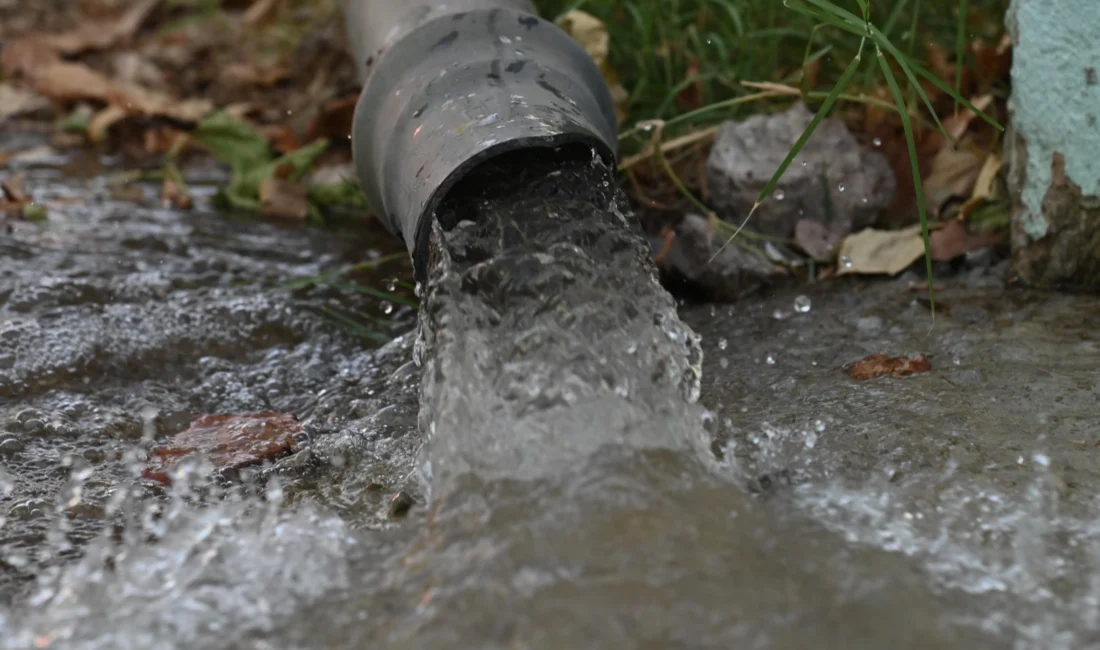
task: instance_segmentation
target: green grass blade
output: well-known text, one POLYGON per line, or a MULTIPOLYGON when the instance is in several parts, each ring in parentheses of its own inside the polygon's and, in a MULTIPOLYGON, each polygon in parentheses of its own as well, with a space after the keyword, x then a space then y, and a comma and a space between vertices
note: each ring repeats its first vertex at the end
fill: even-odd
MULTIPOLYGON (((910 160, 916 200, 925 250, 926 272, 932 317, 935 318, 935 294, 930 250, 929 227, 926 211, 915 140, 911 122, 906 112, 902 111, 901 118, 910 160)), ((898 105, 903 105, 904 100, 896 79, 884 54, 881 49, 877 49, 877 59, 885 77, 891 93, 898 105)))
MULTIPOLYGON (((956 56, 955 63, 955 88, 956 94, 961 95, 962 90, 961 86, 964 55, 968 8, 968 4, 967 0, 959 0, 959 13, 957 24, 955 51, 956 56)), ((955 105, 955 113, 958 114, 959 110, 959 102, 956 98, 955 105)))
POLYGON ((809 124, 781 163, 756 200, 753 207, 737 229, 711 257, 708 263, 716 258, 742 230, 758 207, 774 190, 779 180, 804 146, 817 127, 829 112, 853 77, 862 61, 862 52, 866 39, 861 39, 860 47, 855 56, 849 63, 843 74, 817 111, 809 124))

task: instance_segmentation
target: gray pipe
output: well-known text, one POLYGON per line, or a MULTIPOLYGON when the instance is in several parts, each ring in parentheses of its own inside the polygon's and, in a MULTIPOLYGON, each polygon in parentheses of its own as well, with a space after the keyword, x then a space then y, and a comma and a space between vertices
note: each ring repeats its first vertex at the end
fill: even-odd
POLYGON ((352 142, 358 178, 375 213, 406 242, 419 281, 425 278, 430 217, 444 194, 466 173, 492 156, 519 148, 552 147, 579 142, 591 146, 610 165, 617 155, 617 127, 612 97, 598 69, 580 45, 553 24, 536 16, 529 0, 451 0, 432 2, 389 0, 343 0, 350 45, 364 85, 354 116, 352 142))

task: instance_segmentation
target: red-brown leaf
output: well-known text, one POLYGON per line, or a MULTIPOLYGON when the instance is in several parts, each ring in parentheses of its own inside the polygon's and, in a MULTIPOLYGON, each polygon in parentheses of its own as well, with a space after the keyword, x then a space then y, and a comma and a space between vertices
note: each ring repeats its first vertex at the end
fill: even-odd
POLYGON ((919 354, 914 357, 890 357, 880 354, 871 354, 860 360, 847 365, 845 369, 850 377, 859 380, 864 380, 886 375, 896 378, 911 374, 930 371, 932 367, 930 363, 924 355, 919 354))
POLYGON ((204 454, 216 471, 239 468, 256 464, 294 451, 298 444, 296 436, 302 433, 301 425, 293 415, 269 412, 247 414, 204 415, 194 420, 189 428, 175 436, 168 444, 152 450, 151 464, 143 472, 143 477, 167 485, 171 483, 170 471, 185 457, 195 454, 204 454))

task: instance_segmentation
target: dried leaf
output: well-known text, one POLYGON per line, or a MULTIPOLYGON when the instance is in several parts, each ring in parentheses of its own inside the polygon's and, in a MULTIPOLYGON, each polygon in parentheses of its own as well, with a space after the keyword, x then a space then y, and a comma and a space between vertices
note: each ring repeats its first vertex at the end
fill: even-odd
POLYGON ((916 225, 899 231, 888 231, 869 229, 847 236, 841 244, 838 255, 844 261, 837 275, 856 273, 863 274, 882 274, 895 275, 908 267, 925 253, 920 225, 916 225))
POLYGON ((268 177, 263 180, 259 188, 259 197, 264 214, 277 218, 298 221, 305 221, 309 215, 309 207, 308 188, 302 184, 275 177, 268 177))
POLYGON ((998 243, 1001 238, 970 234, 962 221, 954 220, 944 226, 930 233, 929 242, 930 253, 933 259, 939 261, 949 261, 971 251, 976 250, 998 243))
POLYGON ((971 151, 944 147, 933 160, 931 173, 924 179, 923 184, 928 211, 933 218, 940 214, 944 205, 953 198, 963 198, 970 195, 983 164, 983 158, 971 151))
POLYGON ((279 0, 255 0, 244 13, 242 17, 243 23, 250 27, 254 27, 271 20, 274 16, 279 0))
POLYGON ((189 210, 193 206, 193 202, 188 192, 174 179, 166 176, 162 182, 161 200, 162 206, 166 209, 189 210))
POLYGON ((906 375, 930 371, 933 367, 924 355, 920 354, 913 357, 890 357, 880 354, 871 354, 858 361, 848 364, 844 368, 849 376, 857 380, 864 380, 886 375, 896 379, 906 375))
POLYGON ((619 123, 621 124, 627 119, 626 104, 629 95, 618 81, 618 77, 608 62, 610 39, 606 26, 597 17, 580 10, 571 10, 558 19, 557 24, 583 47, 600 69, 614 100, 619 123))
POLYGON ((0 181, 0 194, 9 201, 14 203, 21 204, 31 201, 25 190, 25 174, 19 173, 0 181))
POLYGON ((127 39, 135 33, 160 0, 141 0, 120 17, 85 23, 72 31, 51 35, 31 35, 22 37, 6 44, 0 54, 0 67, 11 74, 29 73, 40 67, 60 62, 60 55, 70 55, 91 49, 105 49, 127 39))
POLYGON ((195 419, 189 428, 173 437, 170 443, 152 450, 152 463, 143 472, 143 477, 167 485, 171 483, 171 471, 183 458, 202 453, 218 472, 235 470, 295 451, 304 432, 294 415, 268 412, 247 414, 206 415, 195 419))
POLYGON ((3 123, 6 119, 50 108, 50 104, 46 99, 36 93, 29 90, 18 88, 8 83, 0 83, 0 123, 3 123))
POLYGON ((33 85, 40 94, 61 101, 96 100, 124 108, 129 115, 159 116, 171 118, 181 122, 192 123, 198 121, 212 110, 213 104, 207 100, 181 100, 131 84, 124 84, 113 81, 102 74, 81 63, 56 62, 35 69, 30 78, 33 85))
POLYGON ((820 260, 826 260, 831 259, 832 255, 840 241, 840 236, 828 229, 826 225, 817 219, 801 219, 795 224, 794 237, 794 243, 813 259, 820 260))
POLYGON ((960 213, 965 217, 969 216, 972 211, 993 195, 997 177, 1003 165, 1003 160, 999 155, 991 154, 985 160, 974 184, 970 197, 961 208, 960 213))

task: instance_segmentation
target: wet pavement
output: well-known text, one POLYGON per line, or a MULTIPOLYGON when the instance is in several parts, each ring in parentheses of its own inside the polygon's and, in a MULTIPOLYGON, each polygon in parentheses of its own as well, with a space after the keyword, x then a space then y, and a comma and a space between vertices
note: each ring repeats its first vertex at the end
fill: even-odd
MULTIPOLYGON (((936 321, 907 277, 886 281, 846 281, 782 292, 732 305, 681 306, 680 316, 701 338, 703 356, 699 404, 673 400, 682 387, 647 392, 649 432, 631 437, 592 430, 604 443, 567 456, 535 446, 553 472, 507 464, 515 449, 493 431, 458 432, 462 446, 489 444, 480 467, 428 476, 436 498, 425 508, 423 459, 457 458, 445 443, 423 447, 412 313, 387 310, 371 297, 319 287, 288 289, 287 285, 400 247, 367 227, 334 231, 284 227, 200 211, 184 213, 159 208, 155 183, 121 201, 108 169, 48 165, 28 170, 28 185, 51 212, 46 224, 17 223, 0 245, 0 647, 114 648, 603 647, 660 648, 1100 648, 1100 642, 1100 305, 1098 298, 1005 289, 1001 271, 980 268, 942 283, 936 321), (270 411, 295 413, 312 437, 308 450, 253 473, 245 490, 210 489, 195 466, 163 493, 137 485, 144 450, 206 413, 270 411), (928 355, 933 370, 898 379, 852 380, 840 368, 870 353, 910 354, 928 355), (335 311, 391 321, 408 333, 380 348, 330 315, 335 311), (403 489, 417 501, 405 518, 389 515, 389 498, 403 489)), ((199 169, 189 180, 206 193, 219 175, 199 169)), ((479 412, 452 402, 452 423, 479 412)))

